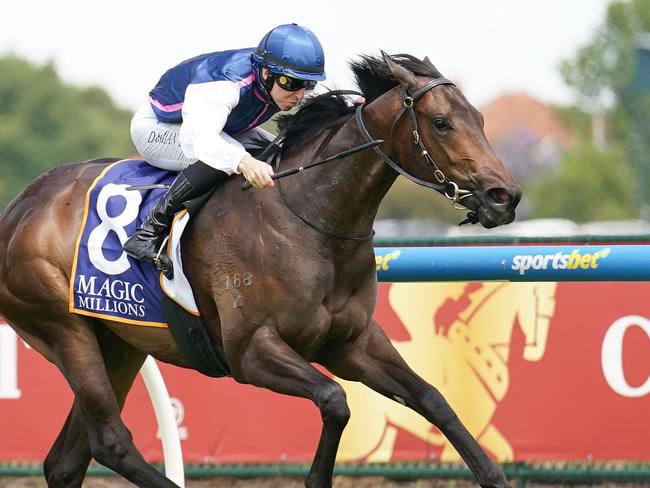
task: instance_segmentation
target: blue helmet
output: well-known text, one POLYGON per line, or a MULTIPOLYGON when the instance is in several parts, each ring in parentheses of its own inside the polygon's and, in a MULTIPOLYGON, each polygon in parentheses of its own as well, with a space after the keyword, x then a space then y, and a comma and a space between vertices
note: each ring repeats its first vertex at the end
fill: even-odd
POLYGON ((267 33, 260 42, 254 54, 254 58, 261 66, 265 67, 272 73, 285 75, 302 80, 321 81, 325 79, 324 66, 324 55, 322 47, 318 39, 310 30, 293 23, 278 26, 267 33))

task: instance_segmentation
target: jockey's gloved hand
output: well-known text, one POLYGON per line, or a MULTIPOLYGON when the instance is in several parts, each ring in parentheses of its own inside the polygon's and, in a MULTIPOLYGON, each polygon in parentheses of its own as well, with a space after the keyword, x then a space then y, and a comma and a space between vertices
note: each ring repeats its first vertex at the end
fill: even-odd
POLYGON ((253 187, 257 189, 274 187, 274 183, 271 177, 274 173, 272 167, 268 164, 262 161, 258 160, 247 154, 240 162, 237 169, 243 174, 246 179, 253 187))

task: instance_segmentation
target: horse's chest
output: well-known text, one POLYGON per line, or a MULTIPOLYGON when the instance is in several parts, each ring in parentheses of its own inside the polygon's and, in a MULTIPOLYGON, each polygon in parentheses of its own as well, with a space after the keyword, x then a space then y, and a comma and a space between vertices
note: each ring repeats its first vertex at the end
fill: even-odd
POLYGON ((365 328, 372 313, 372 305, 368 299, 354 295, 333 294, 329 296, 325 296, 322 302, 307 309, 295 309, 293 313, 287 316, 287 321, 280 321, 278 325, 282 335, 291 347, 306 357, 310 357, 320 349, 324 344, 334 341, 344 341, 358 334, 358 330, 365 328))
POLYGON ((365 288, 354 290, 347 283, 340 286, 334 287, 324 290, 317 301, 312 301, 311 311, 306 314, 297 314, 293 317, 308 317, 307 323, 302 323, 300 327, 292 328, 300 331, 302 346, 317 347, 334 339, 344 339, 353 335, 358 330, 366 326, 372 315, 374 309, 375 299, 375 294, 365 288))

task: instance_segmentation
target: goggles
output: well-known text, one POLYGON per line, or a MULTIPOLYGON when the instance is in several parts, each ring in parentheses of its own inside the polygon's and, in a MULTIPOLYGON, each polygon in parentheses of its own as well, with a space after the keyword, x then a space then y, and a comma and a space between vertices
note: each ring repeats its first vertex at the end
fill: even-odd
POLYGON ((304 80, 293 78, 283 74, 278 74, 280 75, 276 75, 275 80, 279 87, 287 91, 297 91, 304 88, 306 91, 313 90, 318 82, 310 80, 304 80))

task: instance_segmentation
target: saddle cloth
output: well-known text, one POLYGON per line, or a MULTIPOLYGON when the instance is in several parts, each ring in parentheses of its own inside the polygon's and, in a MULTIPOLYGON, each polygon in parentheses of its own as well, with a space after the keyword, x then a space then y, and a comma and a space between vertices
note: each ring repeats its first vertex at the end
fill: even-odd
POLYGON ((69 312, 141 326, 168 327, 161 301, 165 294, 192 315, 199 315, 190 285, 183 273, 181 259, 180 238, 189 218, 186 209, 176 215, 167 250, 174 263, 174 280, 169 280, 152 265, 130 258, 122 249, 122 245, 141 223, 157 200, 164 193, 164 188, 146 189, 132 189, 128 187, 170 183, 177 173, 158 169, 141 160, 121 160, 106 167, 89 188, 86 196, 84 213, 76 245, 69 290, 69 312))

